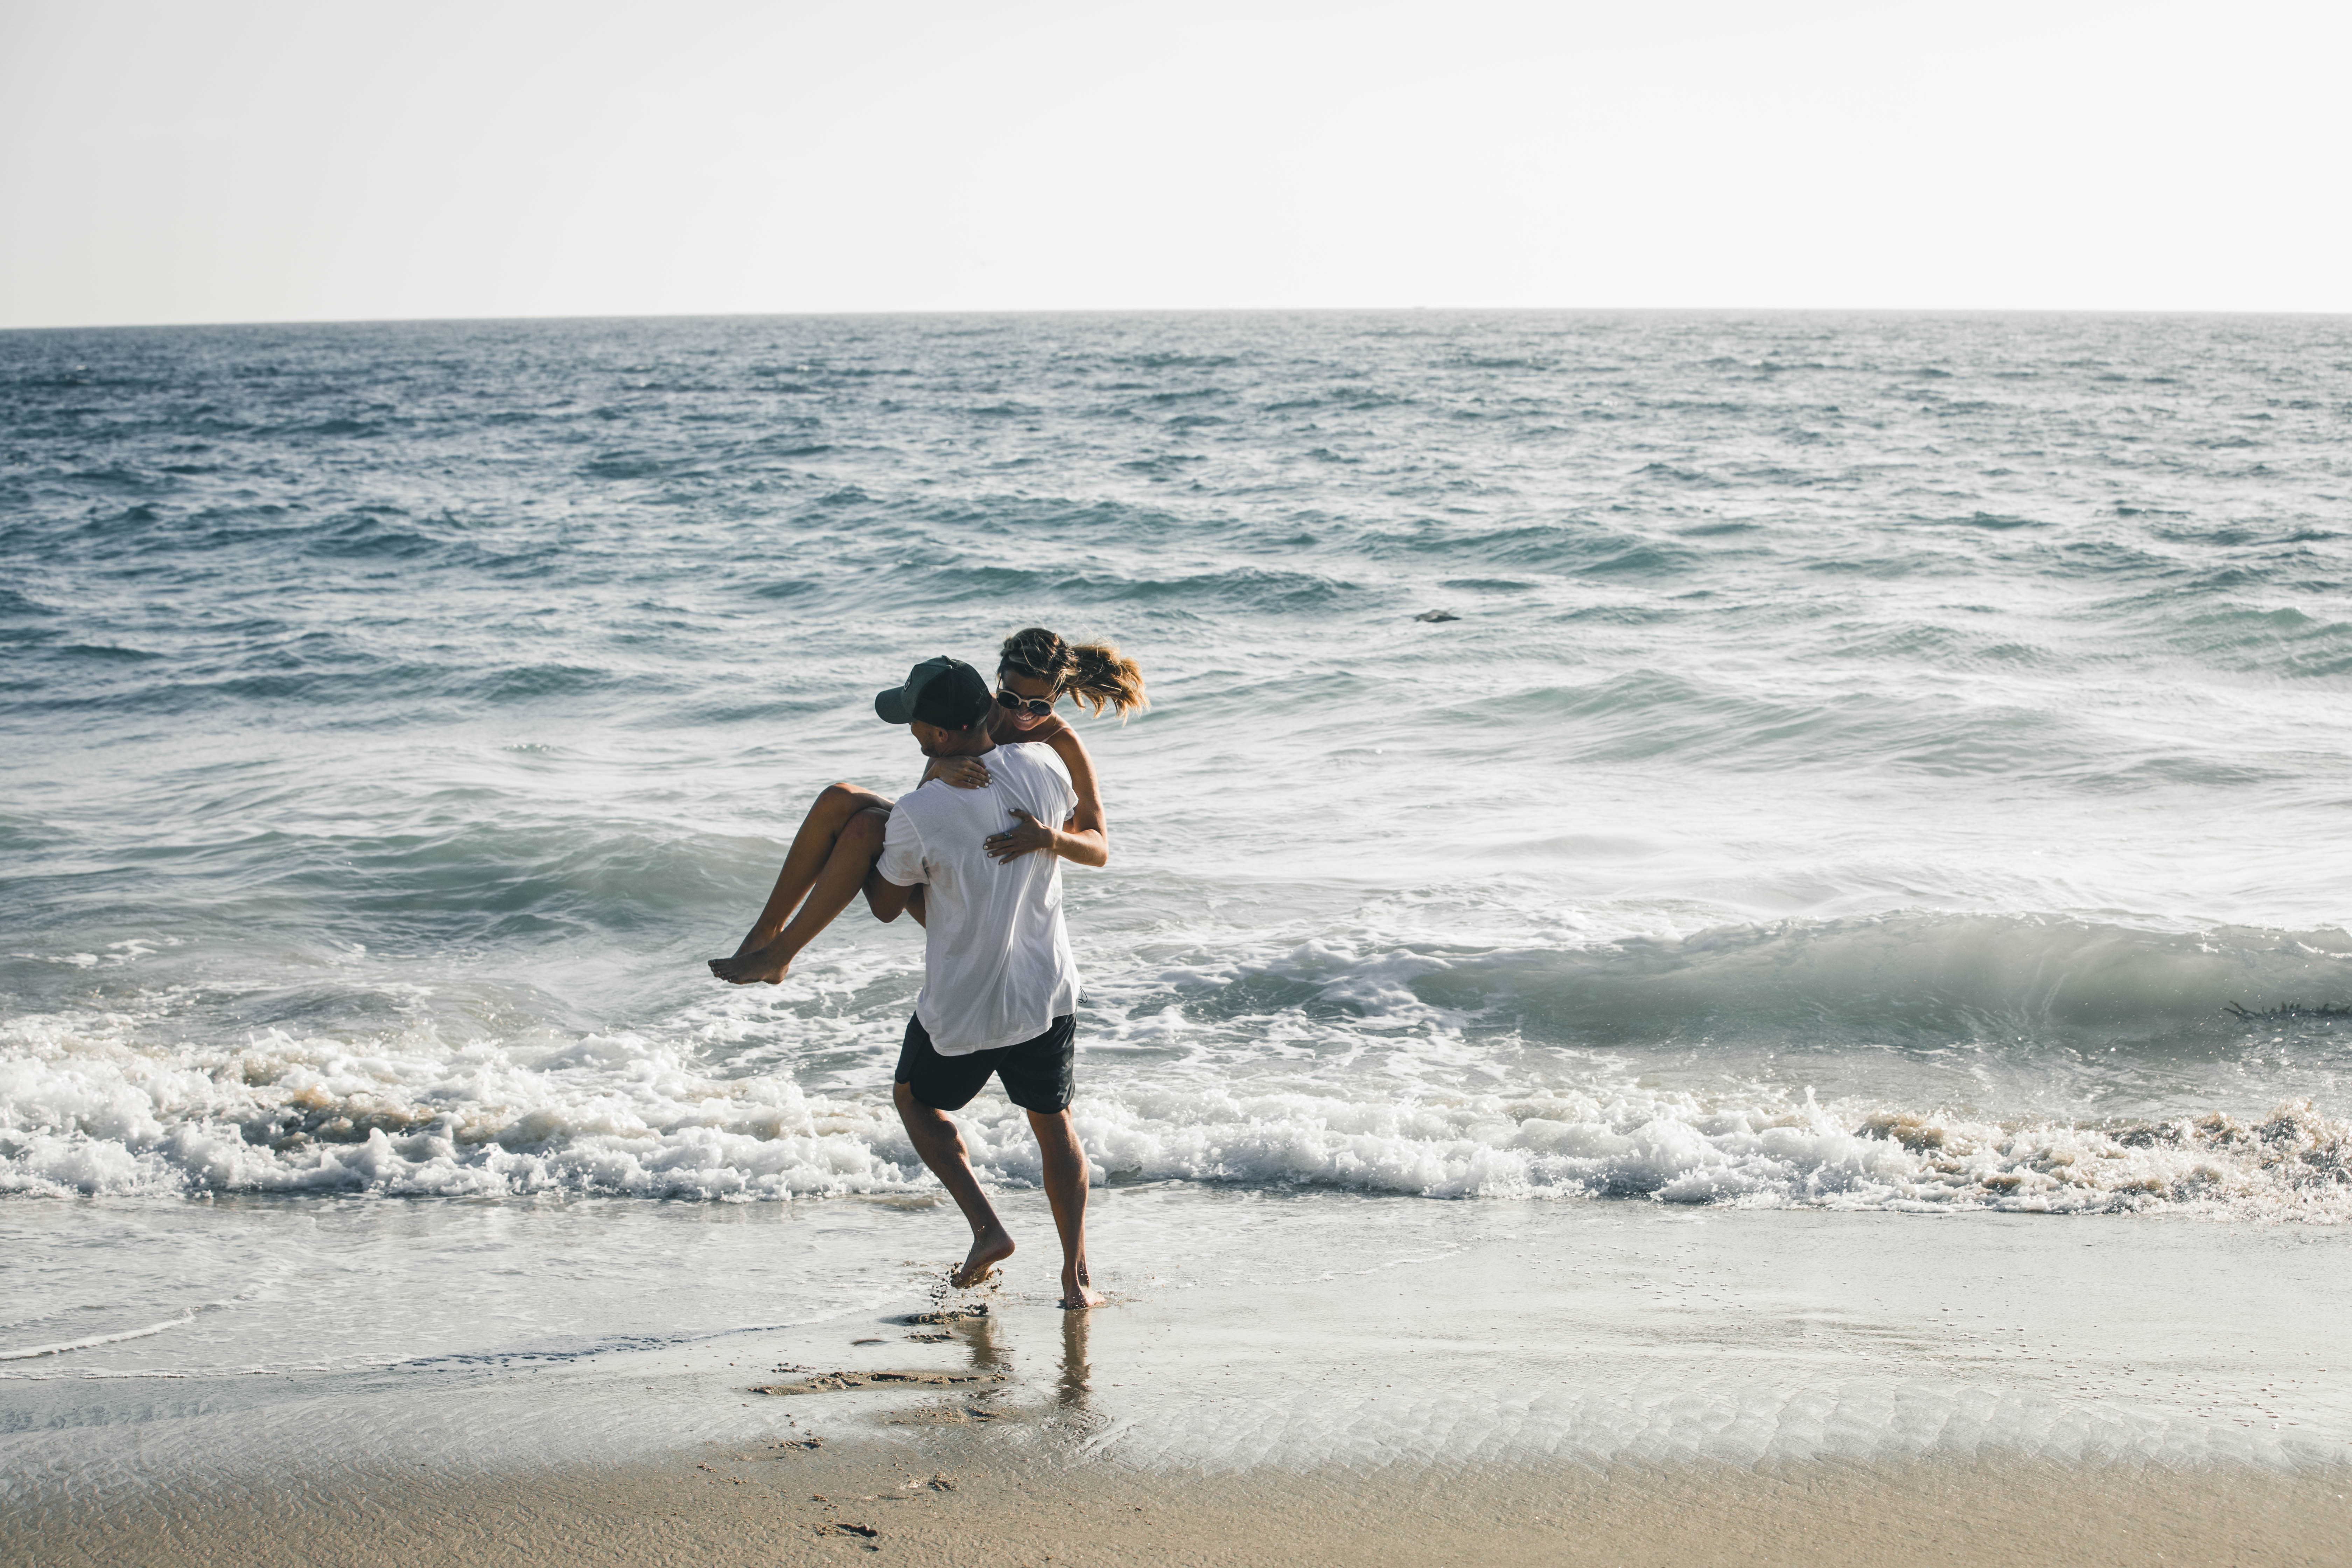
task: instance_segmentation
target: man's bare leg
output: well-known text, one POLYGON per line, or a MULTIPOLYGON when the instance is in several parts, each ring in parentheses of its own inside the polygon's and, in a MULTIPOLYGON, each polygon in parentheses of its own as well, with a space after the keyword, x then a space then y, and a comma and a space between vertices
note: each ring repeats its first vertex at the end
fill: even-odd
POLYGON ((1085 1251, 1084 1217, 1090 1172, 1067 1109, 1049 1114, 1031 1110, 1027 1114, 1041 1150, 1044 1181, 1061 1243, 1064 1259, 1061 1306, 1081 1310, 1099 1303, 1102 1298, 1091 1289, 1085 1251))
POLYGON ((740 958, 769 944, 783 928, 794 910, 812 889, 833 853, 839 833, 859 812, 869 809, 888 810, 893 804, 885 796, 838 782, 822 791, 807 813, 791 846, 767 904, 734 954, 740 958))
POLYGON ((958 1129, 949 1116, 917 1100, 907 1083, 894 1085, 894 1100, 911 1141, 927 1167, 941 1181, 971 1226, 973 1241, 965 1263, 950 1275, 950 1283, 960 1289, 977 1285, 989 1277, 996 1264, 1013 1254, 1016 1247, 981 1188, 958 1129))
POLYGON ((733 984, 775 983, 783 977, 793 958, 866 888, 884 844, 888 816, 887 809, 870 808, 858 811, 837 832, 829 854, 800 907, 780 931, 762 946, 730 958, 707 961, 713 973, 733 984))

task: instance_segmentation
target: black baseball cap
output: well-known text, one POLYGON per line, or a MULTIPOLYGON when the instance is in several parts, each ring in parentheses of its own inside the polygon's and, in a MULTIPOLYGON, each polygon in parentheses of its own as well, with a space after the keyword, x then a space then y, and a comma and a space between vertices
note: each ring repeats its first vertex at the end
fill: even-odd
POLYGON ((877 693, 874 709, 884 721, 898 726, 916 720, 948 729, 964 730, 986 714, 992 700, 987 682, 973 667, 948 656, 937 656, 913 667, 903 686, 877 693))

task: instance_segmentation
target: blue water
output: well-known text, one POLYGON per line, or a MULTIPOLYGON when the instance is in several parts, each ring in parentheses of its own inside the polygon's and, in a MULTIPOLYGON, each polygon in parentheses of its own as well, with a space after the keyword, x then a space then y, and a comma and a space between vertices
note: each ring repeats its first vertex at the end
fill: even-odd
MULTIPOLYGON (((898 794, 920 761, 868 705, 916 659, 945 650, 991 668, 996 639, 1025 624, 1115 638, 1146 670, 1153 707, 1129 724, 1080 721, 1107 784, 1112 863, 1065 878, 1084 976, 1078 1126, 1104 1181, 1870 1209, 2185 1210, 2224 1219, 2352 1217, 2352 327, 2339 319, 1409 313, 386 324, 0 333, 0 1190, 24 1194, 352 1194, 767 1199, 925 1188, 886 1084, 921 963, 917 933, 849 914, 774 988, 720 986, 700 960, 734 950, 810 797, 836 778, 898 794)), ((1027 1131, 992 1090, 967 1128, 994 1180, 1034 1176, 1027 1131)))

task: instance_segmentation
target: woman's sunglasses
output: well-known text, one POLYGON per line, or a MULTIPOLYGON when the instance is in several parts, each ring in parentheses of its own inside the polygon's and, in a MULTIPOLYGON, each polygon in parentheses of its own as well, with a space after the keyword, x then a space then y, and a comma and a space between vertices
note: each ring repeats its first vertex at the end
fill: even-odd
POLYGON ((1014 692, 1000 688, 996 693, 996 701, 1002 707, 1017 712, 1024 711, 1034 717, 1043 717, 1050 714, 1055 704, 1055 699, 1026 699, 1014 692))

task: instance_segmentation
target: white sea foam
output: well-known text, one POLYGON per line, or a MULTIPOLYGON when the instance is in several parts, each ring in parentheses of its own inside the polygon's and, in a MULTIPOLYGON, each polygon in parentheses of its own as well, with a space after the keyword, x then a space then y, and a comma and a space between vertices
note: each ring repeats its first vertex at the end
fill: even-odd
MULTIPOLYGON (((1856 1096, 1827 1100, 1748 1083, 1705 1092, 1648 1084, 1604 1055, 1514 1077, 1509 1055, 1466 1038, 1408 997, 1369 1034, 1358 1019, 1318 1022, 1297 1012, 1203 1028, 1170 1007, 1109 1032, 1076 1111, 1099 1180, 1324 1186, 1444 1198, 1643 1196, 1664 1202, 1919 1210, 2105 1212, 2169 1208, 2264 1217, 2352 1219, 2352 1127, 2300 1100, 2249 1122, 2216 1113, 2088 1125, 2043 1118, 2003 1119, 1856 1096), (1229 1071, 1236 1029, 1255 1039, 1254 1073, 1229 1071), (1122 1050, 1179 1058, 1129 1063, 1122 1050)), ((621 1031, 530 1045, 442 1041, 429 1029, 360 1043, 267 1032, 239 1045, 134 1046, 130 1037, 152 1026, 127 1016, 47 1015, 13 1020, 0 1033, 0 1191, 37 1194, 352 1193, 487 1196, 551 1194, 746 1200, 892 1192, 925 1183, 875 1069, 864 1086, 805 1089, 786 1070, 745 1073, 708 1059, 709 1025, 683 1040, 621 1031)), ((1024 1117, 991 1090, 962 1116, 975 1163, 998 1181, 1034 1182, 1037 1158, 1024 1117)))
POLYGON ((156 1336, 194 1321, 194 1313, 190 1312, 170 1320, 120 1331, 53 1343, 17 1348, 0 1348, 0 1362, 29 1360, 58 1355, 156 1336))
POLYGON ((480 1195, 557 1192, 698 1197, 785 1197, 798 1194, 881 1190, 906 1182, 910 1168, 890 1158, 892 1133, 877 1107, 809 1098, 782 1077, 726 1084, 695 1072, 677 1051, 630 1035, 588 1035, 560 1049, 522 1051, 480 1041, 445 1048, 428 1034, 362 1046, 268 1033, 237 1048, 135 1049, 83 1021, 45 1016, 11 1021, 0 1076, 2 1189, 27 1192, 355 1192, 480 1195))

